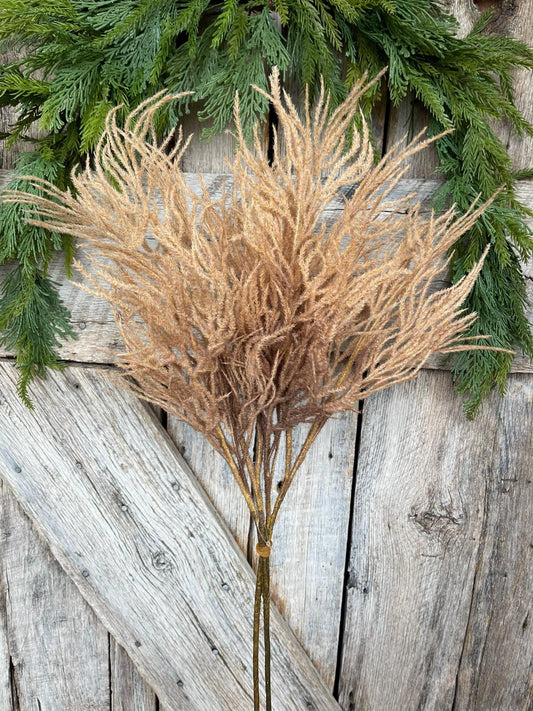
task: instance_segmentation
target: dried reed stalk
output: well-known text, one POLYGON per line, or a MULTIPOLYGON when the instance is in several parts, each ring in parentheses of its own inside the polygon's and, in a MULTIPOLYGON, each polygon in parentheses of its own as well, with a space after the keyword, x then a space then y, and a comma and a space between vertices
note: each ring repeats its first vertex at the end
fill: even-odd
POLYGON ((384 388, 414 377, 430 355, 475 347, 461 336, 476 317, 460 308, 481 267, 452 287, 432 294, 430 283, 446 269, 446 251, 475 221, 483 207, 455 220, 453 210, 423 220, 418 207, 408 208, 408 199, 390 200, 391 191, 405 171, 405 161, 429 142, 416 139, 402 150, 398 144, 376 166, 366 124, 347 142, 365 86, 362 80, 352 90, 344 103, 330 115, 323 90, 313 112, 307 105, 302 119, 288 96, 280 90, 278 72, 272 72, 270 96, 284 140, 282 152, 276 136, 271 166, 256 132, 253 150, 245 145, 236 102, 237 154, 229 167, 234 183, 215 201, 204 187, 200 197, 193 194, 178 166, 187 144, 180 132, 172 149, 170 138, 158 146, 153 121, 157 109, 172 97, 156 95, 131 114, 122 130, 117 124, 116 110, 111 112, 92 167, 74 176, 75 196, 34 178, 44 197, 12 193, 7 199, 28 203, 34 224, 78 237, 92 265, 86 270, 78 264, 93 293, 109 301, 125 343, 119 378, 123 385, 199 430, 228 463, 246 500, 257 529, 259 562, 254 621, 254 708, 259 709, 258 649, 261 602, 265 626, 265 681, 267 706, 270 710, 269 563, 275 520, 292 480, 328 417, 357 407, 359 401, 384 388), (273 490, 273 473, 279 450, 284 449, 284 482, 278 494, 273 490), (293 445, 292 431, 300 423, 308 423, 307 437, 298 452, 293 445), (326 206, 343 195, 343 209, 330 222, 324 219, 326 206))

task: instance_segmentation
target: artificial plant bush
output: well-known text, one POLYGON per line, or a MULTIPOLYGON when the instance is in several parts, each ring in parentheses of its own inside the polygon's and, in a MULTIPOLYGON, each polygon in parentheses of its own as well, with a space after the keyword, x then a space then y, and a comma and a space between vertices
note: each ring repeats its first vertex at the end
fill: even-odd
MULTIPOLYGON (((3 0, 0 18, 0 42, 21 52, 21 59, 0 68, 0 105, 17 107, 18 118, 5 134, 10 144, 23 137, 35 122, 46 134, 34 142, 34 151, 23 156, 10 189, 29 190, 21 175, 29 173, 51 180, 61 189, 72 187, 69 170, 85 156, 92 154, 104 128, 105 115, 114 104, 125 103, 124 115, 162 87, 172 92, 193 91, 208 135, 223 130, 230 121, 235 90, 240 92, 243 129, 248 137, 254 121, 268 117, 268 98, 251 90, 252 83, 266 90, 268 71, 276 64, 286 76, 294 76, 314 94, 321 75, 335 107, 364 72, 375 74, 388 64, 388 92, 395 105, 412 91, 430 113, 435 134, 453 126, 456 131, 435 143, 446 182, 439 195, 440 203, 455 202, 463 214, 479 193, 486 200, 502 185, 506 186, 483 216, 461 240, 451 246, 451 278, 458 281, 479 258, 488 244, 494 245, 477 285, 467 300, 467 308, 480 314, 472 333, 489 332, 497 343, 533 355, 533 343, 524 310, 527 296, 519 261, 533 255, 533 239, 525 221, 530 212, 516 198, 516 178, 506 150, 492 129, 492 119, 510 120, 518 134, 531 133, 531 128, 514 106, 511 71, 517 67, 532 67, 533 55, 527 46, 517 40, 485 34, 491 14, 484 14, 466 38, 456 38, 457 24, 437 0, 221 0, 86 0, 3 0)), ((67 270, 72 257, 72 239, 26 225, 20 205, 9 204, 0 209, 0 262, 16 259, 16 275, 4 283, 0 303, 0 323, 4 344, 18 353, 21 395, 29 405, 28 386, 32 377, 58 365, 57 342, 72 335, 66 310, 47 276, 47 265, 54 251, 66 247, 67 270)), ((455 359, 454 370, 459 390, 467 394, 466 410, 473 413, 486 393, 496 384, 503 390, 512 359, 509 353, 466 352, 455 359)), ((187 93, 160 113, 157 131, 163 134, 171 130, 193 99, 187 93)), ((366 113, 380 96, 380 85, 376 84, 363 100, 366 113)))
POLYGON ((232 178, 217 199, 204 188, 199 196, 192 192, 178 163, 187 146, 180 133, 176 141, 157 144, 154 117, 173 97, 156 97, 127 118, 124 129, 119 128, 116 109, 108 115, 105 134, 95 152, 93 164, 73 176, 75 195, 34 177, 26 180, 42 194, 9 192, 5 198, 27 206, 31 225, 79 238, 88 259, 85 288, 110 302, 124 341, 117 381, 199 430, 229 464, 249 508, 257 532, 259 561, 254 616, 254 707, 259 710, 259 638, 261 607, 264 619, 266 708, 270 711, 269 558, 275 547, 275 525, 280 507, 310 447, 330 416, 355 408, 372 393, 414 377, 432 353, 451 353, 484 347, 465 334, 476 318, 461 307, 481 268, 481 261, 452 287, 434 292, 430 284, 446 269, 446 251, 475 224, 486 205, 458 217, 453 210, 424 219, 407 198, 396 200, 389 195, 405 171, 405 161, 427 143, 413 142, 403 149, 396 147, 375 166, 372 143, 364 120, 360 132, 353 126, 365 88, 360 80, 344 102, 329 115, 328 99, 321 95, 313 112, 309 107, 301 119, 289 97, 281 95, 278 72, 272 74, 270 95, 258 90, 276 109, 284 150, 275 135, 271 162, 256 133, 253 151, 247 146, 236 103, 237 153, 229 165, 232 178), (291 433, 304 422, 309 427, 303 444, 297 447, 291 433), (273 485, 276 458, 285 461, 281 489, 273 485), (344 207, 333 216, 324 213, 332 200, 341 198, 344 207))

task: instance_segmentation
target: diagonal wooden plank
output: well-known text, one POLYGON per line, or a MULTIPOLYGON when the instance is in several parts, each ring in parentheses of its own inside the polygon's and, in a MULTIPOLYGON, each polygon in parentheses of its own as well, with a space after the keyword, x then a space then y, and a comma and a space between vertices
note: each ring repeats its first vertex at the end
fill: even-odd
POLYGON ((167 430, 173 441, 200 483, 235 539, 240 548, 246 557, 248 548, 251 520, 248 508, 231 471, 228 464, 205 439, 202 435, 185 423, 172 416, 168 416, 167 430))
MULTIPOLYGON (((2 427, 0 438, 0 472, 51 547, 53 553, 100 618, 131 657, 164 704, 179 711, 247 711, 251 706, 251 659, 253 576, 239 549, 166 434, 144 406, 132 396, 112 385, 99 369, 71 368, 36 385, 36 411, 30 412, 19 403, 15 390, 16 374, 13 364, 1 363, 0 368, 2 427)), ((339 707, 277 611, 273 615, 273 648, 275 669, 273 689, 274 708, 330 710, 339 707)))
POLYGON ((522 626, 533 594, 533 582, 527 558, 530 535, 527 489, 533 465, 533 449, 531 445, 533 378, 529 375, 512 375, 508 396, 502 399, 493 393, 473 423, 462 417, 460 400, 453 396, 450 374, 425 371, 415 380, 380 393, 365 402, 358 467, 347 597, 340 698, 343 709, 451 710, 456 696, 457 672, 462 657, 461 703, 456 710, 517 709, 515 694, 523 694, 533 647, 533 634, 522 626), (489 693, 478 706, 465 703, 473 678, 483 669, 480 685, 486 689, 489 678, 494 680, 489 693), (521 481, 507 483, 513 494, 495 494, 507 472, 521 481), (511 703, 491 705, 496 688, 511 703), (468 621, 472 616, 476 625, 470 625, 465 652, 463 648, 468 621), (482 566, 478 560, 479 550, 484 550, 482 566), (483 656, 483 640, 489 650, 483 656))

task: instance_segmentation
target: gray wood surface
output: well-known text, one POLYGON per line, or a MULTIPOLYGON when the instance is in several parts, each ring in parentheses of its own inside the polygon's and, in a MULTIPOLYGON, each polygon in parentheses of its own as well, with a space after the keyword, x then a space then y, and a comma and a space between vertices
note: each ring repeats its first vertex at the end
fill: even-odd
MULTIPOLYGON (((14 711, 13 705, 11 678, 13 669, 9 652, 8 633, 8 627, 6 597, 2 589, 0 597, 0 708, 10 711, 14 711)), ((2 496, 2 501, 0 505, 3 505, 3 498, 5 485, 0 481, 0 496, 2 496)))
POLYGON ((110 711, 157 711, 157 703, 155 694, 142 678, 125 650, 111 637, 110 642, 109 679, 111 702, 110 711))
POLYGON ((0 517, 0 533, 1 587, 3 603, 3 626, 8 655, 11 690, 4 689, 5 697, 1 708, 14 711, 36 710, 41 711, 108 711, 110 702, 108 658, 108 634, 50 552, 38 537, 29 519, 21 511, 11 492, 5 484, 0 484, 2 489, 0 517))
MULTIPOLYGON (((491 28, 493 32, 509 35, 525 41, 531 46, 533 45, 533 8, 529 0, 506 0, 497 7, 491 28)), ((517 169, 529 169, 533 164, 533 140, 520 138, 516 136, 509 125, 498 127, 498 133, 509 150, 517 169)), ((529 121, 533 123, 533 82, 531 78, 531 72, 526 69, 515 71, 514 87, 517 106, 529 121)))
POLYGON ((533 379, 528 375, 513 375, 507 397, 491 397, 474 423, 463 419, 460 402, 453 394, 449 374, 425 371, 416 380, 381 393, 365 402, 357 475, 339 700, 344 709, 452 709, 460 671, 456 711, 522 710, 516 699, 527 698, 528 669, 533 651, 532 631, 523 626, 531 600, 531 484, 533 406, 533 379), (464 703, 464 695, 480 685, 481 703, 464 703), (489 677, 507 703, 491 702, 489 677), (476 677, 484 663, 486 676, 476 677))
POLYGON ((251 519, 247 506, 238 486, 227 464, 222 458, 209 444, 204 437, 190 427, 173 416, 168 417, 167 430, 187 463, 206 492, 211 501, 231 532, 241 550, 246 557, 248 553, 251 519))
POLYGON ((479 468, 482 474, 478 496, 483 518, 472 589, 471 605, 458 674, 455 711, 513 710, 530 711, 533 707, 533 422, 533 377, 516 375, 510 378, 508 393, 504 401, 496 403, 492 413, 493 426, 478 437, 484 449, 479 468))
MULTIPOLYGON (((0 435, 0 473, 39 528, 54 554, 98 616, 131 657, 163 703, 171 709, 206 711, 249 709, 251 702, 251 615, 254 581, 248 564, 164 430, 146 408, 132 396, 110 384, 108 378, 98 369, 73 367, 38 384, 35 412, 28 411, 18 400, 15 389, 16 373, 12 363, 0 364, 2 431, 0 435), (26 444, 39 431, 40 447, 30 447, 26 444)), ((325 710, 339 708, 280 615, 273 611, 273 651, 277 672, 273 679, 273 697, 276 708, 325 710)))
MULTIPOLYGON (((118 682, 125 677, 123 666, 130 670, 133 664, 122 655, 110 662, 110 646, 115 644, 33 527, 15 499, 11 490, 0 479, 0 523, 2 530, 0 565, 0 708, 10 711, 107 711, 110 706, 138 711, 125 696, 126 688, 118 682)), ((6 150, 5 142, 0 142, 0 168, 12 168, 20 151, 31 150, 31 144, 21 142, 14 148, 6 150)), ((4 130, 13 119, 14 113, 7 107, 0 110, 0 130, 4 130)), ((28 135, 39 135, 34 126, 28 135)))

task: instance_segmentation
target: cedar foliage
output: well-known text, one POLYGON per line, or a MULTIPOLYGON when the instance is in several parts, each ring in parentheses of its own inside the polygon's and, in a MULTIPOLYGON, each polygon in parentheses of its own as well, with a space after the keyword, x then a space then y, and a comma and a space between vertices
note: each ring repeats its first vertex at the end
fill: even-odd
POLYGON ((27 206, 33 226, 77 237, 89 259, 85 287, 110 303, 125 343, 118 382, 198 429, 228 462, 248 505, 258 533, 259 565, 254 623, 254 709, 259 709, 258 646, 261 599, 264 600, 267 710, 270 706, 269 615, 269 558, 276 519, 285 495, 316 436, 331 415, 359 407, 359 401, 384 388, 414 377, 431 354, 459 352, 477 347, 465 333, 476 317, 461 307, 482 266, 481 262, 450 288, 432 292, 430 285, 446 268, 446 252, 476 221, 487 205, 458 217, 453 210, 423 218, 418 205, 408 208, 409 198, 394 201, 389 195, 406 170, 405 161, 428 142, 393 148, 377 165, 365 121, 359 133, 353 126, 365 81, 356 82, 346 100, 328 116, 328 99, 321 94, 313 113, 308 106, 301 119, 289 97, 280 91, 278 72, 272 72, 270 95, 258 90, 276 109, 283 138, 283 152, 275 136, 272 164, 255 131, 254 151, 247 146, 236 103, 237 154, 229 166, 233 184, 224 186, 221 198, 213 198, 204 186, 199 197, 190 190, 178 162, 187 145, 180 132, 174 145, 156 143, 155 113, 169 98, 154 97, 128 117, 122 130, 117 123, 117 110, 108 115, 104 137, 96 149, 94 164, 73 177, 75 195, 37 178, 27 180, 41 195, 11 191, 4 198, 27 206), (293 444, 292 429, 307 422, 307 436, 300 450, 293 444), (280 490, 273 483, 277 455, 286 462, 280 490), (326 208, 338 199, 344 208, 326 216, 326 208))
MULTIPOLYGON (((486 34, 491 13, 483 14, 467 38, 456 39, 457 22, 434 0, 222 0, 14 0, 3 1, 0 43, 24 51, 21 60, 0 67, 0 106, 16 106, 19 116, 4 137, 11 143, 25 137, 29 127, 37 123, 47 134, 34 142, 34 151, 22 157, 11 189, 27 189, 20 176, 29 172, 50 180, 62 189, 72 185, 69 171, 85 156, 91 156, 103 131, 106 113, 114 104, 125 103, 125 113, 163 87, 172 92, 194 91, 207 137, 222 130, 231 122, 234 92, 239 91, 244 134, 250 138, 253 122, 268 115, 267 96, 250 90, 252 83, 266 91, 268 73, 273 65, 310 87, 312 98, 322 76, 333 107, 343 100, 347 91, 365 71, 372 75, 389 65, 388 88, 391 100, 397 105, 411 90, 430 112, 435 134, 452 126, 456 131, 436 142, 445 184, 438 196, 440 205, 455 202, 463 213, 479 193, 486 200, 503 184, 504 189, 477 224, 452 248, 451 277, 456 280, 469 271, 489 243, 494 246, 466 306, 480 315, 471 333, 489 332, 499 345, 533 354, 533 342, 524 311, 527 296, 519 262, 533 254, 533 239, 525 221, 530 212, 516 198, 516 179, 507 152, 488 122, 494 119, 509 119, 520 136, 533 131, 513 104, 511 73, 515 67, 533 67, 533 54, 523 42, 486 34)), ((4 344, 15 345, 21 374, 20 391, 28 403, 27 386, 34 374, 57 365, 57 341, 71 335, 66 311, 45 272, 53 251, 66 247, 67 269, 72 256, 72 241, 58 234, 49 235, 24 223, 22 207, 11 204, 0 207, 0 262, 17 259, 19 276, 4 284, 0 310, 4 344), (38 281, 41 285, 49 318, 36 314, 33 295, 38 281)), ((512 356, 506 353, 466 352, 455 359, 454 370, 459 390, 467 394, 466 410, 472 415, 485 394, 496 384, 503 391, 512 356)), ((163 107, 157 119, 157 132, 164 135, 192 105, 190 94, 163 107)), ((363 100, 366 113, 379 97, 381 87, 375 84, 363 100)))

